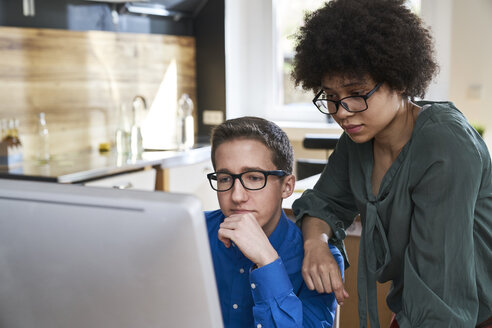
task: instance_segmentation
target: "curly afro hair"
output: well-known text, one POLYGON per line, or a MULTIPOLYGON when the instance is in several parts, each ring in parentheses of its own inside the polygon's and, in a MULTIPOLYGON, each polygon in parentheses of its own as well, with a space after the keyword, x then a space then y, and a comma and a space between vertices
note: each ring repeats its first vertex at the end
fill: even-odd
POLYGON ((424 26, 422 21, 405 6, 404 0, 334 0, 325 4, 325 6, 305 16, 305 24, 296 35, 296 54, 294 60, 294 70, 292 74, 296 84, 307 90, 319 91, 323 76, 369 76, 376 82, 385 82, 394 90, 403 91, 403 95, 412 99, 416 97, 424 98, 426 89, 438 70, 434 55, 433 41, 429 31, 424 26))

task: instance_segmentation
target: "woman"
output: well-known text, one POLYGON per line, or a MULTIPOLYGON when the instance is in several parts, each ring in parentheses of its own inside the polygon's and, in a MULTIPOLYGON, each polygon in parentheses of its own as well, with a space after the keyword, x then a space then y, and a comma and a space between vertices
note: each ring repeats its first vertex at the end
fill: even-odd
POLYGON ((437 71, 431 36, 419 18, 408 10, 403 0, 334 0, 307 16, 305 24, 298 33, 293 75, 297 84, 317 94, 313 101, 321 112, 332 116, 344 131, 317 184, 293 204, 294 212, 302 227, 305 240, 304 278, 308 286, 320 292, 334 292, 340 304, 348 296, 326 243, 326 236, 342 250, 345 230, 360 213, 362 224, 358 277, 359 313, 362 327, 366 327, 367 316, 371 327, 379 327, 377 315, 376 282, 393 281, 386 303, 395 314, 392 327, 485 327, 492 314, 492 278, 487 269, 492 261, 492 187, 490 155, 483 140, 451 102, 414 101, 418 97, 423 97, 427 87, 437 71))

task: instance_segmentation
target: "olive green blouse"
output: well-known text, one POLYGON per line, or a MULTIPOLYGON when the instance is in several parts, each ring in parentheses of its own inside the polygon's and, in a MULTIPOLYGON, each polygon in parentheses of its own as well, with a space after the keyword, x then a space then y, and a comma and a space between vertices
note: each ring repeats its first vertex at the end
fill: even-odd
POLYGON ((361 327, 366 327, 367 313, 372 328, 379 327, 377 312, 376 279, 380 282, 393 281, 386 302, 395 314, 400 327, 472 327, 492 316, 492 192, 491 159, 485 143, 451 102, 417 102, 421 106, 431 104, 417 118, 411 138, 383 177, 378 195, 372 194, 371 177, 373 162, 372 141, 360 144, 353 142, 346 134, 342 135, 319 180, 312 190, 307 190, 292 206, 298 220, 307 215, 321 218, 329 224, 334 232, 332 242, 338 245, 345 257, 343 246, 344 231, 360 212, 362 224, 357 285, 361 327))

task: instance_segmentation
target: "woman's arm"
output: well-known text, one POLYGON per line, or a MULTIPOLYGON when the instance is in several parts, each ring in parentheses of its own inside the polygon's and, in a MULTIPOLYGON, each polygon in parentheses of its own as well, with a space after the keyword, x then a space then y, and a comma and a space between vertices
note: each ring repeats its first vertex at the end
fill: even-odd
POLYGON ((329 249, 328 240, 332 235, 331 227, 327 223, 320 219, 309 216, 304 216, 302 223, 302 230, 304 241, 304 258, 302 270, 303 277, 308 288, 312 290, 316 289, 317 293, 334 293, 338 303, 342 305, 344 301, 349 295, 344 287, 339 267, 337 263, 329 249))
POLYGON ((338 142, 335 150, 331 155, 327 165, 313 189, 306 190, 301 197, 293 203, 293 209, 303 233, 305 255, 302 270, 306 284, 311 290, 315 289, 319 292, 334 292, 338 302, 342 304, 348 294, 345 289, 336 263, 328 248, 328 239, 331 239, 333 244, 337 246, 341 252, 345 262, 345 270, 348 266, 348 261, 344 249, 343 240, 345 236, 344 229, 352 223, 358 211, 355 204, 355 200, 350 187, 348 167, 349 160, 348 147, 349 139, 344 133, 338 142), (337 229, 336 234, 332 229, 337 229))

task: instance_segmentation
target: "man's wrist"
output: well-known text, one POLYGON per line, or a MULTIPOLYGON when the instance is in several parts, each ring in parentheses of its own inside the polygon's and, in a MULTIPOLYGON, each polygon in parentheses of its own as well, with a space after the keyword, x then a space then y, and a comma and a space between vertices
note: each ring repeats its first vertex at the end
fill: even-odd
POLYGON ((256 268, 260 268, 261 267, 269 264, 273 262, 279 258, 279 257, 276 251, 274 249, 273 252, 269 253, 270 254, 265 254, 264 258, 261 259, 255 263, 256 268))

